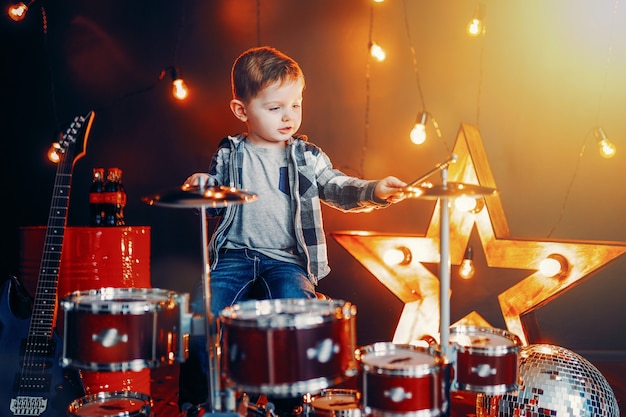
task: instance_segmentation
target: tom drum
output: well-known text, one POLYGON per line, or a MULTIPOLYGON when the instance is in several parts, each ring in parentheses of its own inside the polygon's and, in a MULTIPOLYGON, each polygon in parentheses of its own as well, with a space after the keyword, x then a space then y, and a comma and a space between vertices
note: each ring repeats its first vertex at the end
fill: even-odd
POLYGON ((71 366, 81 369, 95 371, 111 371, 138 370, 155 367, 164 364, 172 364, 176 360, 183 362, 186 358, 186 351, 183 347, 188 335, 182 332, 189 327, 184 322, 188 306, 188 294, 179 294, 171 291, 158 289, 116 288, 104 288, 99 290, 80 291, 74 292, 62 299, 61 304, 65 312, 64 340, 69 340, 73 342, 64 344, 61 362, 63 366, 71 366))
POLYGON ((282 398, 302 396, 307 393, 315 393, 330 386, 341 382, 358 372, 354 356, 356 307, 348 302, 337 300, 309 299, 282 299, 278 300, 250 300, 228 307, 221 312, 220 317, 223 333, 223 348, 222 361, 227 380, 237 388, 248 393, 261 394, 282 398))
POLYGON ((450 329, 450 341, 452 350, 454 374, 451 389, 457 391, 465 391, 497 395, 506 393, 518 389, 518 367, 521 342, 517 336, 509 332, 493 328, 477 326, 455 326, 450 329))
POLYGON ((447 404, 445 392, 445 359, 440 350, 434 347, 424 347, 402 344, 396 344, 385 342, 380 342, 360 348, 355 354, 361 365, 362 377, 363 404, 365 412, 374 416, 393 417, 397 416, 428 417, 441 416, 447 409, 447 404))

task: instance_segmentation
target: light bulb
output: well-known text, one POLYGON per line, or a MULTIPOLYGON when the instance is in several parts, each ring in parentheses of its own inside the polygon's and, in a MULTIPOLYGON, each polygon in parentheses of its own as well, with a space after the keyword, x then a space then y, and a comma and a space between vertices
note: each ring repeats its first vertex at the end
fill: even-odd
POLYGON ((551 254, 541 261, 539 266, 539 270, 544 276, 549 277, 564 277, 568 274, 569 266, 567 259, 563 256, 559 254, 551 254))
POLYGON ((172 92, 174 97, 179 100, 183 100, 187 98, 189 93, 187 86, 181 78, 178 78, 173 81, 173 88, 172 92))
POLYGON ((473 18, 469 23, 467 27, 467 32, 470 36, 475 37, 481 34, 483 30, 483 25, 480 19, 473 18))
POLYGON ((476 37, 485 33, 485 28, 483 20, 484 10, 484 5, 478 3, 475 8, 473 17, 468 24, 466 30, 469 36, 476 37))
POLYGON ((417 145, 423 144, 426 139, 426 123, 428 114, 425 112, 421 112, 417 121, 410 133, 410 138, 411 142, 417 145))
POLYGON ((406 265, 410 264, 412 257, 411 251, 405 247, 399 247, 387 250, 383 255, 383 262, 389 266, 406 265))
POLYGON ((47 156, 50 161, 54 163, 58 163, 59 162, 61 158, 60 153, 62 153, 63 152, 61 146, 58 142, 54 142, 51 146, 48 152, 47 156))
POLYGON ((9 7, 8 12, 9 17, 13 20, 16 21, 22 21, 27 13, 28 7, 25 3, 21 2, 13 5, 9 7))
POLYGON ((463 259, 459 268, 459 276, 464 279, 470 279, 474 276, 475 272, 473 261, 473 250, 471 246, 468 246, 466 250, 465 255, 463 259))
POLYGON ((376 43, 371 43, 370 46, 370 53, 373 58, 380 62, 384 61, 386 58, 386 54, 382 47, 376 43))
POLYGON ((599 144, 599 148, 601 156, 608 159, 608 158, 612 158, 615 154, 616 152, 616 148, 610 141, 606 140, 602 140, 599 144))
POLYGON ((475 198, 465 195, 461 195, 454 200, 454 204, 456 209, 463 211, 470 212, 474 210, 477 206, 477 201, 475 198))
POLYGON ((616 152, 616 148, 607 137, 604 131, 601 127, 597 127, 594 131, 595 136, 597 141, 598 141, 599 151, 602 157, 607 158, 612 158, 616 152))

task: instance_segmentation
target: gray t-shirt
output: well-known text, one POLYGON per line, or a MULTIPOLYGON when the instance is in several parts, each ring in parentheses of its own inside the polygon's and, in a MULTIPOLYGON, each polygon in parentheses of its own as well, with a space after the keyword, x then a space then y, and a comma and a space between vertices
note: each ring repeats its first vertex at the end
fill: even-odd
POLYGON ((257 200, 251 203, 240 205, 231 228, 227 236, 226 248, 249 248, 260 252, 275 259, 283 260, 294 263, 303 264, 303 260, 298 254, 293 221, 291 213, 289 184, 286 149, 273 149, 261 148, 246 142, 244 146, 244 153, 242 171, 242 187, 247 191, 257 194, 257 200))

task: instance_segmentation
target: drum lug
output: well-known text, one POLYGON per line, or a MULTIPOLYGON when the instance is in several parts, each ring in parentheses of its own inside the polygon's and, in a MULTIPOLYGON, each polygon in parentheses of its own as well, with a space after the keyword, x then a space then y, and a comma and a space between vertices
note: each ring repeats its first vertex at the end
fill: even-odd
POLYGON ((311 348, 307 349, 307 355, 308 359, 317 359, 319 363, 324 363, 329 362, 333 355, 334 354, 338 353, 340 349, 338 345, 333 343, 331 339, 327 338, 317 344, 315 348, 311 348))
POLYGON ((479 365, 471 368, 471 371, 479 376, 483 378, 485 378, 492 375, 496 375, 497 371, 494 367, 493 369, 489 364, 481 364, 479 365))
POLYGON ((385 397, 392 399, 390 400, 396 403, 404 401, 406 399, 411 399, 412 397, 412 393, 410 392, 405 391, 403 387, 395 387, 388 390, 387 389, 384 393, 385 397))

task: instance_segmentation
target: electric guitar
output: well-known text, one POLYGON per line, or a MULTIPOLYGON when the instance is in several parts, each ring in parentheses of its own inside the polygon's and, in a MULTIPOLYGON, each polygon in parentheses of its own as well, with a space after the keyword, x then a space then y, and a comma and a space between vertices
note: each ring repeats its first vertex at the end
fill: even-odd
POLYGON ((57 307, 57 290, 64 234, 67 221, 72 172, 75 162, 85 154, 85 148, 94 115, 92 111, 83 116, 77 116, 60 140, 53 144, 53 149, 59 158, 39 275, 30 317, 22 318, 15 315, 11 303, 13 290, 19 290, 19 285, 15 279, 7 279, 0 294, 0 356, 2 364, 0 375, 0 416, 35 416, 56 417, 66 415, 70 401, 86 395, 77 370, 62 368, 59 361, 62 351, 62 340, 55 331, 57 307))

